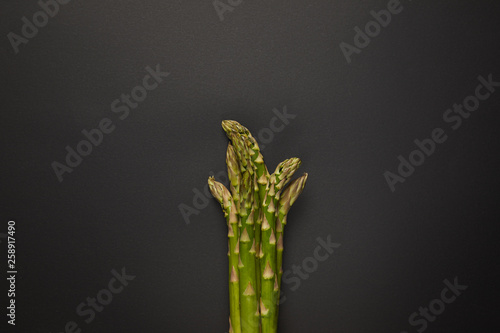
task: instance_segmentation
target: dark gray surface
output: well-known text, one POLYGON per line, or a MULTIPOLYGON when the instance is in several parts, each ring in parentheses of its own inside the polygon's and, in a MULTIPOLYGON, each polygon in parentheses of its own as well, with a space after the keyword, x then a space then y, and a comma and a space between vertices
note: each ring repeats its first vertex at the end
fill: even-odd
MULTIPOLYGON (((226 229, 219 206, 213 199, 186 223, 179 210, 179 204, 193 205, 193 188, 202 190, 209 173, 224 170, 226 139, 219 123, 224 119, 237 119, 257 135, 284 106, 295 118, 267 144, 263 154, 270 169, 287 157, 302 157, 302 171, 310 173, 306 189, 292 210, 286 234, 285 271, 313 254, 319 236, 342 245, 295 289, 284 283, 286 299, 280 310, 280 332, 416 332, 422 325, 410 326, 409 315, 440 296, 446 278, 469 287, 427 327, 426 332, 498 332, 498 185, 498 134, 500 87, 455 131, 442 118, 445 111, 474 92, 480 75, 500 81, 499 47, 499 3, 494 1, 403 1, 403 10, 348 64, 339 46, 342 41, 353 45, 354 29, 371 21, 370 11, 387 8, 387 1, 303 1, 243 2, 220 21, 211 1, 73 1, 61 7, 59 13, 15 54, 6 34, 21 33, 23 15, 29 18, 41 8, 33 1, 3 1, 0 8, 3 35, 1 136, 3 144, 1 220, 0 233, 5 233, 7 220, 17 221, 17 332, 62 332, 68 321, 75 321, 84 332, 227 332, 226 229), (396 172, 399 154, 407 157, 415 148, 414 140, 428 138, 437 126, 444 129, 449 138, 392 193, 384 178, 384 171, 396 172), (83 137, 80 131, 95 128, 103 118, 110 118, 116 128, 60 183, 50 165, 54 161, 64 162, 66 145, 74 148, 83 137), (111 111, 110 103, 141 83, 147 68, 158 65, 171 74, 124 120, 111 111), (122 270, 136 277, 88 325, 74 309, 108 285, 113 269, 122 270)), ((2 332, 11 330, 2 311, 2 332)), ((2 254, 2 277, 7 256, 2 254)), ((0 238, 3 254, 7 242, 0 238)), ((8 303, 2 295, 2 309, 8 303)))

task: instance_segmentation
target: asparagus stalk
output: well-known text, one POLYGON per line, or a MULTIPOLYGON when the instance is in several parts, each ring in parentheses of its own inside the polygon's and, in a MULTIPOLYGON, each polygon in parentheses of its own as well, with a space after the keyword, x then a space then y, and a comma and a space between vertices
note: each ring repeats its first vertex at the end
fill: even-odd
POLYGON ((282 266, 283 244, 283 238, 284 228, 287 222, 287 215, 292 205, 294 204, 298 197, 302 192, 305 186, 307 180, 308 174, 304 173, 302 176, 292 181, 288 187, 284 189, 280 197, 279 203, 278 214, 278 219, 281 231, 278 239, 277 258, 277 263, 279 266, 279 273, 278 277, 279 289, 281 286, 281 278, 283 273, 282 266))
POLYGON ((262 245, 261 246, 262 223, 264 214, 262 204, 267 191, 267 186, 269 177, 269 173, 265 164, 257 141, 249 134, 246 142, 251 150, 251 159, 255 170, 254 177, 254 182, 255 200, 254 204, 258 217, 255 224, 255 232, 256 250, 257 248, 256 257, 257 261, 256 263, 257 275, 258 297, 259 301, 261 298, 261 268, 260 257, 262 245))
MULTIPOLYGON (((239 225, 240 235, 239 261, 240 279, 240 291, 241 319, 242 331, 245 333, 259 333, 260 315, 257 295, 258 287, 257 282, 256 267, 255 220, 256 222, 254 191, 254 165, 251 160, 250 155, 251 153, 245 141, 248 130, 239 124, 235 124, 235 126, 224 126, 225 131, 235 147, 227 152, 228 171, 230 179, 235 178, 236 165, 239 164, 239 170, 241 175, 240 182, 240 204, 239 211, 240 221, 239 225)), ((236 183, 236 179, 230 181, 236 183)))
POLYGON ((253 230, 254 218, 254 211, 252 207, 249 214, 242 222, 244 230, 240 238, 240 260, 239 264, 240 274, 240 287, 241 317, 242 331, 245 333, 259 333, 260 316, 256 290, 256 267, 254 229, 253 230))
POLYGON ((276 227, 275 223, 276 219, 275 184, 275 178, 270 178, 268 182, 267 190, 263 199, 262 204, 263 217, 261 229, 261 247, 259 257, 260 257, 261 281, 261 298, 260 303, 261 311, 262 333, 275 333, 277 329, 274 323, 274 318, 277 312, 277 302, 275 298, 275 289, 279 289, 276 283, 277 264, 276 257, 276 227))
MULTIPOLYGON (((290 158, 280 163, 277 167, 275 171, 272 176, 276 178, 276 200, 280 199, 281 193, 283 189, 290 180, 294 173, 299 168, 301 164, 301 160, 298 158, 290 158)), ((277 216, 276 227, 276 237, 278 241, 277 247, 277 251, 282 251, 283 240, 282 236, 283 228, 283 221, 284 217, 279 215, 279 212, 277 216)), ((282 257, 278 255, 277 260, 277 264, 278 270, 282 272, 282 263, 281 261, 282 257)), ((280 286, 281 280, 281 275, 279 275, 278 281, 280 286)))
MULTIPOLYGON (((240 247, 239 260, 240 282, 240 293, 241 317, 242 332, 247 333, 259 333, 260 316, 256 291, 256 269, 254 225, 255 223, 255 211, 253 205, 254 200, 253 169, 248 157, 248 152, 240 152, 247 160, 247 166, 244 170, 241 186, 241 198, 239 214, 240 218, 240 247)), ((235 163, 234 159, 236 154, 229 156, 234 160, 229 163, 235 163)))
MULTIPOLYGON (((277 327, 278 323, 279 301, 281 281, 282 271, 282 262, 283 240, 282 234, 283 228, 281 221, 278 214, 278 209, 276 209, 275 235, 276 239, 276 270, 272 300, 275 302, 276 306, 275 311, 272 316, 272 326, 277 327)), ((295 172, 300 167, 301 161, 297 158, 290 158, 280 163, 277 167, 275 171, 271 176, 275 183, 275 201, 278 205, 280 196, 282 190, 289 181, 295 172)))
MULTIPOLYGON (((306 172, 304 175, 291 183, 290 186, 285 189, 279 203, 279 207, 277 213, 277 232, 278 236, 277 247, 277 266, 279 270, 277 280, 278 288, 277 302, 279 302, 279 292, 281 288, 282 277, 283 273, 282 262, 284 246, 283 247, 284 235, 284 228, 287 222, 287 215, 290 208, 296 200, 304 188, 308 175, 306 172)), ((275 318, 275 325, 278 326, 279 305, 275 318)))
POLYGON ((226 160, 229 182, 230 180, 230 189, 233 200, 234 200, 237 211, 239 214, 240 192, 241 178, 240 169, 240 165, 238 161, 234 147, 229 142, 227 149, 226 156, 226 160))
POLYGON ((209 187, 212 194, 219 202, 221 205, 227 220, 228 230, 229 248, 228 252, 229 260, 229 289, 230 311, 230 319, 229 317, 230 328, 229 333, 241 333, 241 324, 240 313, 238 263, 239 244, 237 232, 237 224, 238 220, 235 207, 236 206, 230 193, 224 185, 214 180, 214 177, 210 177, 208 181, 209 187))

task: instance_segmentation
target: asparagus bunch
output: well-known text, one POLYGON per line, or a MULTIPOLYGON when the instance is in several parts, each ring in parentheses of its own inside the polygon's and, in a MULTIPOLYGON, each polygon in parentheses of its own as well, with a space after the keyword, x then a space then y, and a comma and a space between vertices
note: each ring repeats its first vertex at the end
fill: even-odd
POLYGON ((280 163, 271 175, 265 165, 258 143, 247 128, 235 121, 226 120, 221 123, 230 141, 227 148, 226 161, 230 183, 230 190, 211 176, 208 180, 209 187, 213 195, 221 205, 228 226, 229 288, 230 307, 229 326, 229 333, 276 333, 278 322, 278 306, 282 275, 283 235, 289 210, 304 188, 308 176, 306 172, 286 186, 302 162, 297 158, 290 158, 280 163))

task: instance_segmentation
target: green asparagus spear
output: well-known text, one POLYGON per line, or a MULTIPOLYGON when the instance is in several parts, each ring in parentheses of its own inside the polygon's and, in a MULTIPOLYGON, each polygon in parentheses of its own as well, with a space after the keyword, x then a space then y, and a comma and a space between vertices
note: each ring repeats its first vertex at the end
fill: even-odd
POLYGON ((281 277, 283 272, 282 267, 283 241, 283 236, 284 228, 287 222, 287 215, 289 211, 291 206, 294 204, 298 197, 302 192, 305 186, 307 180, 308 174, 304 172, 303 176, 300 177, 291 182, 289 186, 285 189, 283 191, 280 197, 278 209, 278 219, 279 229, 281 229, 280 235, 278 239, 277 258, 277 263, 279 266, 279 272, 278 279, 279 287, 281 287, 281 277))
POLYGON ((235 121, 224 120, 222 126, 231 142, 228 146, 226 157, 231 192, 211 177, 208 182, 212 193, 222 206, 228 224, 229 253, 230 333, 277 333, 279 292, 281 284, 283 243, 283 233, 288 211, 304 188, 307 177, 307 173, 291 182, 289 186, 284 188, 302 162, 297 158, 288 159, 279 164, 274 173, 270 175, 266 166, 258 144, 248 129, 235 121))
POLYGON ((224 214, 227 220, 228 229, 229 249, 228 253, 229 259, 229 287, 230 309, 230 333, 241 333, 240 313, 238 261, 239 247, 239 243, 237 231, 237 226, 238 220, 235 207, 236 206, 230 193, 224 185, 214 180, 211 176, 208 181, 209 187, 212 194, 219 202, 223 208, 224 214))
POLYGON ((248 131, 240 125, 236 127, 231 128, 224 126, 228 136, 231 140, 233 149, 228 149, 227 160, 229 177, 232 183, 236 183, 236 165, 239 165, 239 173, 240 177, 239 190, 240 203, 239 212, 240 220, 239 225, 240 235, 239 250, 240 292, 241 324, 243 333, 259 333, 260 317, 257 294, 258 288, 257 284, 255 232, 255 222, 256 218, 254 200, 254 171, 255 167, 250 158, 251 153, 245 141, 248 131))

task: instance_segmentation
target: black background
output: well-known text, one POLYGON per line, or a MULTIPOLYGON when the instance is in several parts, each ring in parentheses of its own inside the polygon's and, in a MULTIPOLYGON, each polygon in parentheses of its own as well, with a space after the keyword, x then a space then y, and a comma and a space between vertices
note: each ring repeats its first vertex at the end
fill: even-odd
MULTIPOLYGON (((3 1, 0 6, 2 34, 2 90, 1 233, 7 233, 7 221, 16 220, 17 268, 16 329, 6 324, 7 284, 1 284, 2 332, 63 332, 67 321, 76 321, 83 332, 227 332, 226 228, 218 203, 213 199, 186 223, 179 210, 180 203, 193 207, 194 188, 202 191, 209 173, 223 171, 227 140, 219 124, 224 119, 235 119, 257 135, 274 117, 273 108, 297 115, 266 147, 263 154, 270 170, 284 158, 296 156, 303 160, 301 171, 310 173, 306 189, 290 212, 285 241, 285 271, 313 254, 319 236, 342 245, 295 289, 284 283, 285 300, 280 309, 280 332, 418 332, 407 320, 411 314, 440 296, 444 278, 469 287, 427 327, 426 332, 497 332, 499 327, 498 215, 498 134, 500 88, 454 131, 442 118, 444 111, 474 92, 480 75, 500 81, 499 4, 495 1, 402 1, 403 10, 348 64, 339 46, 342 41, 353 45, 354 29, 371 21, 370 11, 387 8, 387 1, 244 1, 220 21, 211 1, 74 1, 60 7, 60 12, 15 54, 6 34, 21 34, 22 16, 30 18, 40 9, 36 1, 3 1), (433 128, 443 128, 449 138, 392 193, 382 174, 386 171, 396 172, 399 154, 407 157, 416 147, 413 140, 429 138, 433 128), (80 131, 95 128, 102 118, 110 118, 116 128, 60 183, 50 165, 54 161, 64 163, 67 145, 74 148, 83 137, 80 131), (157 66, 171 74, 123 121, 110 109, 111 102, 141 83, 147 66, 157 66), (136 276, 89 325, 75 312, 76 306, 106 287, 113 269, 136 276)), ((7 240, 0 238, 2 273, 5 277, 7 240)))

